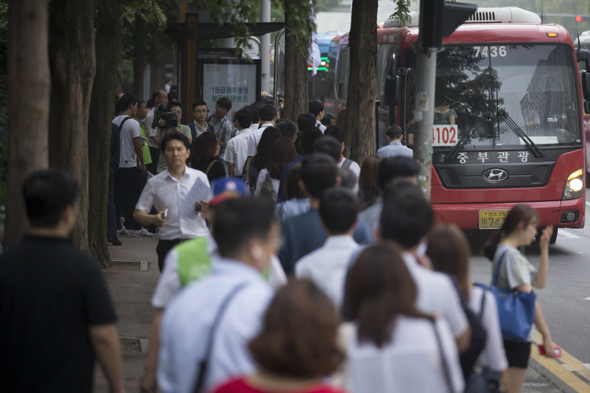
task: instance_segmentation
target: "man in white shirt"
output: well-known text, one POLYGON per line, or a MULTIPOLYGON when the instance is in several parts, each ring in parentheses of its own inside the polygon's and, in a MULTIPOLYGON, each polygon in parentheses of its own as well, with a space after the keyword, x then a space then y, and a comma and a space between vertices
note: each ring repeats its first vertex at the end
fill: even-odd
POLYGON ((141 225, 133 219, 133 208, 137 202, 141 191, 142 184, 141 175, 145 176, 146 172, 141 145, 141 132, 139 122, 132 118, 137 115, 137 100, 133 95, 125 94, 119 101, 119 106, 122 113, 111 122, 119 127, 120 152, 119 159, 119 167, 115 175, 115 204, 117 212, 117 217, 125 216, 125 227, 132 230, 133 235, 140 234, 142 230, 141 225))
POLYGON ((335 303, 337 310, 341 309, 344 289, 344 281, 351 256, 358 250, 359 246, 352 237, 357 221, 357 203, 354 196, 349 190, 340 187, 327 190, 322 195, 319 211, 322 225, 326 230, 328 236, 323 246, 300 259, 295 266, 295 273, 297 278, 306 277, 311 278, 335 303))
POLYGON ((319 128, 320 129, 323 134, 326 130, 326 126, 321 123, 322 118, 323 119, 325 111, 323 102, 322 102, 318 100, 314 100, 309 103, 309 113, 310 113, 316 117, 316 122, 315 126, 319 128))
POLYGON ((349 169, 351 171, 359 178, 361 169, 358 163, 343 156, 343 154, 345 147, 346 132, 344 127, 338 125, 334 125, 329 127, 325 130, 324 135, 328 135, 334 137, 337 141, 341 143, 341 152, 339 160, 337 164, 339 168, 349 169))
POLYGON ((263 314, 272 296, 272 289, 260 273, 268 267, 271 257, 277 250, 279 231, 272 203, 266 200, 243 198, 224 201, 214 216, 213 235, 217 243, 220 257, 213 266, 210 274, 188 287, 177 296, 165 311, 162 323, 158 370, 158 384, 163 393, 192 393, 201 378, 201 391, 207 391, 213 386, 230 378, 251 373, 257 368, 249 353, 248 343, 260 330, 263 314), (206 375, 199 375, 199 363, 205 359, 209 362, 206 375), (207 354, 210 340, 212 345, 207 354))
POLYGON ((270 104, 266 104, 260 107, 259 114, 260 124, 257 130, 250 134, 248 145, 248 158, 251 159, 256 155, 257 151, 257 147, 261 137, 265 129, 270 126, 274 126, 277 118, 277 113, 276 108, 270 104))
POLYGON ((253 131, 251 128, 252 122, 252 113, 249 107, 245 107, 236 112, 235 119, 239 134, 232 138, 227 145, 224 158, 228 165, 228 176, 242 177, 244 165, 248 157, 248 146, 249 138, 253 131))
POLYGON ((383 239, 396 241, 405 251, 402 256, 408 268, 418 287, 417 308, 424 313, 431 314, 440 311, 450 327, 455 339, 459 353, 469 346, 471 330, 461 306, 458 294, 448 276, 431 270, 427 258, 420 254, 418 250, 424 238, 432 225, 433 220, 431 207, 425 199, 418 186, 409 184, 394 195, 390 195, 384 201, 379 230, 377 235, 383 239))
POLYGON ((383 159, 389 157, 403 156, 413 158, 413 150, 401 144, 403 137, 403 132, 401 128, 396 125, 391 125, 386 131, 386 137, 388 144, 378 150, 376 154, 383 159))
POLYGON ((205 236, 209 233, 205 220, 200 212, 195 211, 189 216, 180 215, 180 207, 183 201, 197 180, 201 181, 204 187, 209 187, 209 181, 204 173, 186 166, 186 161, 190 154, 190 142, 186 136, 178 132, 170 132, 163 137, 161 144, 161 151, 167 163, 167 169, 155 176, 149 179, 135 207, 134 218, 145 225, 154 225, 160 228, 158 245, 156 249, 160 271, 164 269, 164 262, 167 252, 175 245, 185 240, 198 237, 205 236), (153 205, 158 212, 155 214, 149 214, 153 205))

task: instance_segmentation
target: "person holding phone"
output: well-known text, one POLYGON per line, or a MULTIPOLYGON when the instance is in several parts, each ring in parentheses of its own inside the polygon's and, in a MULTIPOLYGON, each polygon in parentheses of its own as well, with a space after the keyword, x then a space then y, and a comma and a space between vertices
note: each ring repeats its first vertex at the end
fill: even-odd
POLYGON ((180 216, 179 206, 199 178, 209 188, 209 181, 203 172, 187 167, 186 162, 190 154, 190 141, 184 134, 174 131, 164 135, 161 141, 161 156, 166 162, 167 168, 162 172, 148 180, 136 206, 133 216, 135 220, 145 225, 154 225, 160 228, 158 245, 156 249, 158 256, 158 265, 161 272, 164 267, 164 261, 167 253, 175 245, 185 240, 205 236, 209 233, 205 219, 202 214, 195 212, 193 217, 180 216), (157 209, 157 214, 149 214, 153 205, 157 209))
MULTIPOLYGON (((548 272, 549 242, 554 229, 551 225, 544 229, 539 237, 540 261, 537 270, 518 249, 522 247, 530 245, 537 235, 537 227, 540 221, 540 216, 535 209, 527 205, 522 204, 513 207, 508 213, 500 230, 494 232, 484 246, 482 251, 483 255, 492 261, 494 270, 500 262, 501 264, 496 285, 500 288, 530 293, 533 288, 542 289, 546 283, 548 272)), ((520 392, 524 383, 526 371, 530 354, 533 331, 532 327, 526 343, 503 340, 509 367, 506 373, 506 385, 509 393, 516 393, 520 392)), ((543 344, 546 351, 545 356, 550 358, 555 357, 554 346, 549 329, 546 324, 538 301, 535 301, 535 309, 534 324, 543 337, 543 344)))

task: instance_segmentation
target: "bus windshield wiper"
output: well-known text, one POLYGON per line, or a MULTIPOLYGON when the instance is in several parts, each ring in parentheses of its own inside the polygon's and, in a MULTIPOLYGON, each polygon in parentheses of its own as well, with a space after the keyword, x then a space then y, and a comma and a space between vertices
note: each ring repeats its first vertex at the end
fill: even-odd
POLYGON ((506 123, 511 130, 519 137, 522 139, 532 152, 536 158, 541 158, 545 156, 528 135, 520 128, 508 114, 506 111, 498 111, 498 118, 506 123))
POLYGON ((455 158, 455 157, 459 151, 463 149, 463 148, 471 139, 472 135, 474 132, 476 128, 474 126, 467 134, 460 138, 457 144, 444 156, 443 161, 447 161, 447 160, 455 158))

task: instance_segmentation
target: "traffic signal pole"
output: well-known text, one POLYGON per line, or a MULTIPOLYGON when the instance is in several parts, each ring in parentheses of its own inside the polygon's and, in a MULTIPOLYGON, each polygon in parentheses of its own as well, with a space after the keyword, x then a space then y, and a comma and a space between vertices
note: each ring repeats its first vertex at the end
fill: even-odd
POLYGON ((477 6, 472 4, 456 3, 448 3, 443 0, 421 0, 420 7, 420 26, 419 39, 417 43, 416 72, 414 119, 417 134, 414 138, 414 157, 420 166, 419 184, 423 191, 426 198, 430 200, 432 164, 432 131, 435 102, 435 89, 437 58, 437 51, 442 45, 442 37, 448 37, 459 26, 477 10, 477 6))

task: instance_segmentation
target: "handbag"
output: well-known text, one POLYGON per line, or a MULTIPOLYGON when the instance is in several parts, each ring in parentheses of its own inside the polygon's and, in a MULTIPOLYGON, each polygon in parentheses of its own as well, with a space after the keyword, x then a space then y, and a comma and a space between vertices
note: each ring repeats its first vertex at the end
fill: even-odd
MULTIPOLYGON (((490 369, 486 366, 482 366, 475 364, 472 369, 471 375, 469 377, 466 382, 466 387, 464 393, 500 393, 500 385, 501 373, 490 369)), ((483 290, 482 297, 478 319, 481 322, 485 306, 486 290, 483 290)))
POLYGON ((518 342, 527 342, 534 321, 536 294, 532 292, 530 293, 520 292, 516 290, 503 289, 496 286, 500 267, 508 250, 506 250, 501 256, 493 274, 492 280, 488 288, 481 284, 477 284, 478 286, 489 289, 494 295, 498 308, 498 312, 502 335, 504 340, 518 342))

